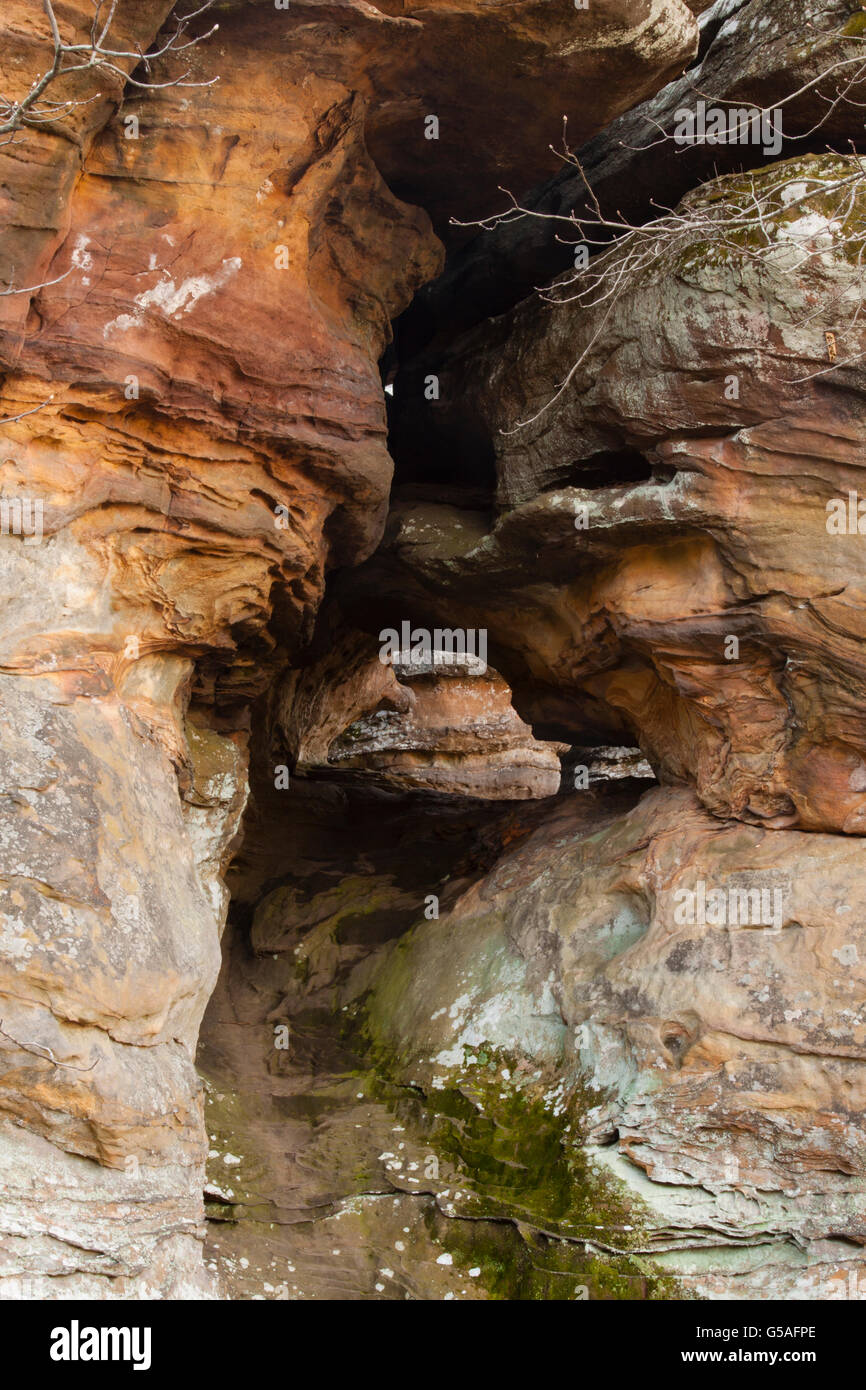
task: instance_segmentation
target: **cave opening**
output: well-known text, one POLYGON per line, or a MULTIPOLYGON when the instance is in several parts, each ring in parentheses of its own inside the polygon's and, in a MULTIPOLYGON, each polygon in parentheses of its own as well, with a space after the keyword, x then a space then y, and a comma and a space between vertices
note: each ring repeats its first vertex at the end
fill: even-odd
POLYGON ((637 449, 623 447, 594 454, 585 459, 572 461, 563 476, 562 483, 589 490, 632 485, 636 483, 651 481, 655 477, 653 464, 637 449))
MULTIPOLYGON (((446 1274, 439 1257, 465 1238, 465 1215, 444 1197, 441 1105, 463 1107, 467 1100, 437 1093, 431 1080, 399 1078, 367 1030, 365 1003, 386 970, 399 971, 402 950, 421 935, 449 929, 450 917, 554 817, 575 815, 574 769, 580 758, 593 770, 579 815, 593 824, 633 806, 650 784, 636 765, 639 749, 605 747, 601 731, 568 748, 559 794, 539 800, 500 801, 391 788, 364 772, 326 768, 290 777, 289 788, 275 786, 274 762, 289 757, 274 741, 274 692, 260 699, 251 734, 250 796, 227 882, 231 894, 219 980, 202 1024, 198 1054, 210 1154, 206 1189, 207 1259, 235 1298, 441 1298, 446 1274)), ((521 1223, 475 1217, 470 1231, 502 1242, 502 1254, 518 1268, 522 1258, 521 1223)), ((417 993, 425 972, 413 971, 388 1005, 412 1032, 417 1023, 417 993)), ((536 1182, 529 1148, 521 1137, 508 1181, 536 1182)), ((469 1186, 477 1140, 472 1140, 455 1169, 469 1186)), ((446 936, 441 958, 434 953, 430 979, 451 969, 446 936)), ((555 1005, 548 1029, 563 1027, 555 1005)))
POLYGON ((426 399, 424 382, 412 379, 400 381, 393 376, 386 384, 386 405, 388 417, 388 447, 395 466, 391 491, 396 497, 452 504, 471 510, 491 510, 497 482, 495 449, 489 432, 471 406, 450 407, 446 413, 438 409, 439 401, 436 395, 426 399), (426 417, 423 424, 418 415, 420 409, 426 417), (406 401, 408 391, 416 398, 406 401))

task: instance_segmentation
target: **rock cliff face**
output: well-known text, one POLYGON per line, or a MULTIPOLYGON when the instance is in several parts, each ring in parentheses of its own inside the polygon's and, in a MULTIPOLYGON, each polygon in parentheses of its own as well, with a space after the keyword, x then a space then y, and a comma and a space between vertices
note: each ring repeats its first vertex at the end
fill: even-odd
MULTIPOLYGON (((41 117, 0 124, 0 1058, 0 1298, 826 1298, 861 1265, 866 1225, 863 835, 866 831, 865 574, 859 492, 865 459, 862 297, 866 171, 860 152, 864 15, 850 0, 756 0, 378 4, 349 0, 217 0, 174 42, 181 5, 119 0, 102 57, 48 83, 41 117), (779 114, 756 141, 672 143, 673 124, 705 101, 779 114), (588 269, 573 250, 602 215, 588 269), (554 157, 566 115, 569 155, 554 157)), ((93 54, 91 0, 11 0, 0 20, 0 90, 19 102, 52 64, 52 34, 93 54)))

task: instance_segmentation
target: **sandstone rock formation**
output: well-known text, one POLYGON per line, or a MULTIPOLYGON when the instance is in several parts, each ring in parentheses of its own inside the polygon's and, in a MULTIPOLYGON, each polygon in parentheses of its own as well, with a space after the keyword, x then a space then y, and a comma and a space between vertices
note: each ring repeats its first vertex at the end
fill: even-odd
POLYGON ((371 641, 362 634, 344 630, 340 637, 330 630, 325 655, 311 666, 290 671, 278 690, 275 729, 290 750, 295 770, 307 774, 321 767, 363 772, 381 785, 410 789, 424 786, 450 794, 507 800, 556 795, 560 782, 559 754, 568 752, 568 745, 539 742, 514 710, 508 685, 476 655, 434 651, 433 660, 413 662, 408 651, 405 666, 384 663, 371 641))
MULTIPOLYGON (((589 10, 539 0, 499 3, 226 0, 193 21, 194 46, 139 65, 134 55, 164 46, 179 12, 166 0, 119 0, 110 31, 120 57, 48 85, 59 106, 0 137, 0 1163, 0 1298, 822 1298, 863 1263, 864 1189, 861 846, 866 822, 862 540, 864 171, 858 120, 863 14, 848 1, 594 0, 589 10), (666 205, 682 230, 597 303, 533 293, 573 264, 559 224, 519 215, 478 236, 464 224, 500 211, 504 187, 541 214, 615 208, 640 234, 666 205), (784 107, 785 146, 639 147, 700 90, 719 101, 784 107), (484 634, 484 654, 445 660, 382 655, 383 630, 484 634), (725 230, 750 200, 762 218, 732 242, 725 230), (563 115, 579 162, 554 171, 563 115), (854 76, 837 102, 827 68, 854 76)), ((0 19, 0 91, 18 100, 51 63, 50 6, 11 0, 0 19)), ((92 0, 57 1, 62 39, 90 43, 92 0)))
MULTIPOLYGON (((771 188, 773 259, 756 263, 747 244, 741 254, 691 247, 596 309, 526 300, 511 314, 455 343, 447 356, 427 357, 405 383, 405 417, 449 432, 449 412, 461 416, 467 392, 495 454, 500 517, 487 532, 454 509, 406 506, 394 514, 388 581, 402 587, 404 568, 426 588, 468 609, 467 621, 479 622, 479 600, 496 643, 510 649, 505 674, 515 665, 554 686, 588 692, 625 713, 650 759, 668 779, 696 784, 709 809, 751 821, 853 832, 862 831, 864 746, 858 689, 864 564, 859 535, 828 529, 828 504, 856 492, 864 457, 862 343, 859 323, 846 312, 860 294, 860 267, 838 236, 842 228, 826 212, 835 185, 860 163, 828 157, 793 161, 753 177, 755 191, 771 188), (845 362, 830 382, 825 319, 814 308, 830 304, 845 362), (424 408, 417 378, 436 368, 442 394, 434 412, 424 408), (527 602, 522 573, 544 538, 546 565, 527 602), (556 397, 556 386, 585 354, 569 390, 556 397)), ((705 197, 725 196, 724 181, 705 197)))
MULTIPOLYGON (((852 101, 863 100, 862 46, 863 22, 860 8, 846 0, 716 0, 710 4, 690 6, 699 16, 700 41, 694 62, 661 90, 611 122, 601 134, 583 144, 577 132, 568 130, 568 145, 579 153, 585 177, 608 212, 643 221, 660 208, 669 208, 702 181, 733 169, 761 167, 768 160, 760 146, 744 149, 741 143, 698 142, 677 147, 674 159, 667 138, 677 129, 677 112, 694 109, 700 99, 734 110, 753 105, 770 113, 777 102, 788 155, 824 151, 835 138, 846 152, 854 129, 851 104, 836 99, 849 88, 852 101), (819 78, 829 70, 830 83, 819 78)), ((433 337, 444 343, 489 315, 502 313, 573 263, 572 236, 563 239, 561 226, 539 219, 508 219, 479 233, 461 256, 451 258, 442 275, 419 291, 399 330, 413 351, 433 337)), ((584 179, 574 166, 564 162, 552 178, 522 199, 526 206, 541 214, 578 215, 590 204, 584 179)), ((490 202, 482 214, 489 219, 509 206, 507 198, 490 202)), ((505 185, 519 199, 523 189, 515 181, 505 185)))
POLYGON ((604 1094, 583 1118, 599 1164, 623 1178, 645 1211, 642 1245, 662 1267, 705 1295, 821 1297, 858 1262, 864 1234, 860 1086, 863 1082, 861 849, 857 839, 722 825, 702 810, 689 791, 651 791, 628 814, 585 822, 573 798, 461 897, 446 924, 423 924, 401 941, 375 982, 370 1016, 402 1058, 407 1080, 430 1093, 453 1068, 470 1086, 481 1048, 558 1064, 563 1109, 587 1074, 604 1094), (698 894, 702 882, 725 894, 713 923, 685 922, 688 893, 698 894), (756 924, 743 909, 756 887, 767 894, 769 910, 756 924), (715 1268, 711 1252, 725 1246, 726 1260, 715 1268), (452 1006, 459 977, 459 1007, 452 1006))

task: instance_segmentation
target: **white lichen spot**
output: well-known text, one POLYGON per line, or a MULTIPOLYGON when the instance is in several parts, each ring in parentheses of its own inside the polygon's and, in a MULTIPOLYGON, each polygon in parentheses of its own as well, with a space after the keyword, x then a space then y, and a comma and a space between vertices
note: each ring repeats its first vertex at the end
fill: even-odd
POLYGON ((72 264, 77 268, 84 271, 89 271, 93 266, 93 258, 89 250, 89 243, 88 238, 84 235, 80 235, 77 240, 71 255, 72 264))
POLYGON ((169 319, 189 313, 202 298, 213 293, 227 283, 242 267, 241 257, 224 258, 220 269, 213 274, 188 277, 178 285, 166 271, 162 272, 163 278, 150 288, 137 295, 134 301, 135 308, 132 314, 121 314, 105 326, 104 337, 142 325, 147 310, 156 310, 169 319))

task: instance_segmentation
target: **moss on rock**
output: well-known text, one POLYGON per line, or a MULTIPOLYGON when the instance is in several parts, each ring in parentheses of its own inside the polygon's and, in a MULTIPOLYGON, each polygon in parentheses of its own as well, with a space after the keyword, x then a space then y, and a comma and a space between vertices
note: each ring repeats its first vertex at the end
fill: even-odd
POLYGON ((464 1049, 464 1066, 447 1068, 430 1083, 406 1075, 405 1064, 372 1035, 364 1006, 359 1006, 350 1028, 367 1064, 363 1082, 368 1094, 382 1100, 416 1139, 421 1139, 435 1153, 439 1177, 432 1185, 438 1199, 428 1215, 446 1248, 480 1269, 480 1278, 489 1296, 498 1299, 618 1298, 633 1299, 682 1297, 674 1280, 659 1273, 644 1250, 645 1224, 643 1207, 618 1179, 594 1165, 585 1143, 586 1116, 602 1097, 577 1079, 568 1084, 551 1070, 488 1045, 464 1049))

